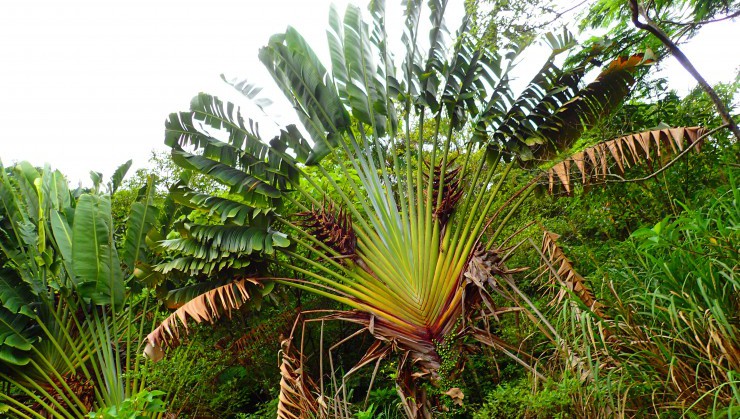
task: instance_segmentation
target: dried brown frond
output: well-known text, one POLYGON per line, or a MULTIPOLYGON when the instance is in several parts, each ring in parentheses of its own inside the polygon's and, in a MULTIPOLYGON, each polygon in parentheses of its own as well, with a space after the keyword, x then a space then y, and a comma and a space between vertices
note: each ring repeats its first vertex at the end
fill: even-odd
MULTIPOLYGON (((560 185, 567 195, 571 194, 575 182, 573 178, 579 179, 584 186, 605 183, 611 174, 623 175, 626 168, 645 163, 651 172, 663 166, 669 161, 671 156, 679 153, 699 139, 707 130, 701 127, 680 127, 648 131, 628 135, 611 140, 599 143, 582 151, 555 165, 547 171, 549 193, 554 193, 560 185)), ((695 147, 698 152, 700 144, 695 147)))
POLYGON ((356 239, 350 214, 342 209, 336 210, 331 202, 325 202, 321 208, 313 208, 309 211, 299 213, 295 215, 301 218, 298 224, 303 227, 318 240, 343 256, 354 256, 356 253, 356 239))
POLYGON ((461 389, 457 387, 454 387, 443 393, 451 397, 453 401, 453 403, 459 406, 463 406, 463 400, 465 396, 461 389))
POLYGON ((482 302, 486 305, 490 313, 494 316, 497 311, 493 301, 488 292, 494 289, 498 286, 493 276, 500 261, 500 256, 492 252, 487 252, 480 245, 472 254, 469 259, 467 266, 463 274, 465 283, 465 300, 466 308, 473 308, 477 306, 482 302))
POLYGON ((464 289, 465 301, 466 319, 471 320, 475 310, 479 307, 486 310, 480 311, 481 315, 499 320, 499 314, 519 311, 517 307, 497 307, 489 292, 495 291, 503 297, 508 299, 506 294, 501 292, 495 276, 504 276, 523 271, 529 268, 508 269, 505 264, 506 255, 502 255, 503 250, 499 249, 486 250, 480 243, 470 257, 466 268, 463 274, 465 290, 464 289))
POLYGON ((486 250, 480 243, 473 252, 469 259, 468 264, 463 276, 481 288, 487 286, 492 289, 497 288, 496 280, 492 279, 496 276, 508 275, 527 270, 526 266, 522 268, 509 269, 505 263, 508 257, 502 253, 506 250, 498 249, 486 250))
POLYGON ((486 276, 490 277, 516 273, 529 268, 521 268, 511 269, 507 268, 505 264, 506 260, 503 254, 506 250, 498 249, 487 250, 481 245, 478 246, 471 256, 465 276, 474 275, 481 277, 486 276))
POLYGON ((412 368, 413 360, 409 359, 408 352, 401 359, 399 363, 396 380, 397 388, 401 401, 402 407, 408 418, 428 419, 432 419, 431 411, 428 408, 430 401, 424 386, 418 385, 417 380, 412 368))
POLYGON ((281 376, 278 409, 278 419, 296 419, 326 417, 326 410, 319 399, 313 395, 319 391, 316 385, 304 371, 302 354, 297 356, 292 353, 291 338, 281 341, 281 363, 280 368, 281 376))
POLYGON ((239 309, 250 297, 247 288, 247 284, 259 285, 259 282, 251 278, 243 278, 201 294, 180 307, 147 336, 147 347, 145 351, 155 348, 161 348, 164 344, 173 345, 180 341, 180 325, 188 332, 187 322, 189 317, 198 324, 204 321, 212 323, 219 319, 222 315, 231 316, 232 311, 239 309))
MULTIPOLYGON (((461 184, 460 173, 461 167, 449 168, 442 174, 442 162, 431 168, 432 182, 432 196, 434 200, 441 195, 441 200, 439 205, 435 208, 434 213, 435 218, 438 219, 441 225, 445 225, 451 216, 463 194, 464 190, 461 184)), ((424 175, 427 181, 430 174, 425 171, 424 175)), ((454 159, 448 163, 448 167, 452 167, 454 159)), ((425 162, 425 165, 429 168, 429 164, 425 162)))
POLYGON ((603 308, 603 304, 597 301, 591 291, 587 286, 584 278, 575 271, 570 260, 565 255, 561 248, 555 242, 560 236, 549 231, 545 231, 542 244, 542 253, 546 255, 550 264, 556 272, 557 276, 551 271, 549 276, 551 283, 556 284, 562 282, 563 287, 559 287, 559 291, 551 302, 551 304, 559 303, 567 296, 568 291, 572 291, 578 298, 598 316, 604 318, 603 308))

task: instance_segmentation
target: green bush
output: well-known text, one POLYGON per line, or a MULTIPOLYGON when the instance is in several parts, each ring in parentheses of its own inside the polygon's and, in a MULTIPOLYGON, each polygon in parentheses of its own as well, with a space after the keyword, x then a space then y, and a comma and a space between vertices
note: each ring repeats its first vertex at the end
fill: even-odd
POLYGON ((161 397, 166 393, 157 390, 151 391, 143 390, 135 395, 122 401, 120 405, 116 406, 112 406, 89 413, 86 417, 96 419, 110 419, 114 418, 121 419, 144 419, 152 417, 154 413, 161 413, 165 411, 165 404, 161 397))
POLYGON ((254 413, 240 413, 235 416, 236 419, 254 419, 273 418, 277 417, 278 399, 274 398, 268 402, 261 405, 258 408, 254 413))
POLYGON ((740 171, 734 169, 727 172, 730 182, 696 208, 685 206, 678 216, 668 216, 651 227, 636 230, 629 241, 632 250, 620 254, 621 268, 607 269, 613 290, 600 296, 607 307, 607 317, 600 320, 587 315, 580 318, 583 334, 570 342, 588 362, 597 392, 605 396, 613 411, 628 415, 663 416, 669 417, 688 416, 733 417, 740 405, 737 373, 740 369, 740 325, 737 314, 740 310, 740 192, 738 180, 740 171))
MULTIPOLYGON (((154 364, 149 364, 147 374, 154 385, 166 391, 168 399, 172 400, 173 412, 180 418, 194 417, 200 415, 211 415, 215 417, 233 417, 239 413, 252 411, 256 406, 271 400, 274 396, 270 390, 276 387, 279 381, 279 370, 273 366, 277 364, 278 342, 273 346, 265 344, 258 352, 239 351, 229 347, 235 336, 242 334, 246 329, 238 317, 228 321, 223 322, 214 328, 209 326, 196 326, 184 344, 168 351, 167 356, 162 360, 154 364), (247 360, 244 355, 251 355, 247 360)), ((269 320, 261 320, 255 317, 245 320, 256 325, 269 320)))
POLYGON ((548 380, 542 384, 540 388, 534 391, 528 380, 502 383, 486 396, 484 403, 479 410, 474 413, 473 419, 491 419, 498 418, 505 419, 528 418, 556 419, 574 417, 574 407, 573 398, 581 389, 581 384, 578 379, 566 377, 558 381, 548 380))

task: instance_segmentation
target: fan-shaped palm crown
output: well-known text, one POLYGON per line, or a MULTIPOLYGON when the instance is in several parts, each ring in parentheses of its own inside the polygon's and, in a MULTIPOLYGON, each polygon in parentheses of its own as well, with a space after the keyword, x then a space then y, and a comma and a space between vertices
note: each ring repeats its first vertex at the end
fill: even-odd
MULTIPOLYGON (((164 268, 200 272, 239 265, 258 256, 298 272, 304 277, 277 281, 331 298, 354 309, 337 316, 363 324, 376 336, 413 355, 421 369, 434 374, 440 363, 434 345, 450 333, 461 331, 459 320, 465 309, 466 285, 484 287, 486 277, 506 270, 493 253, 501 227, 533 188, 531 181, 508 200, 497 196, 512 167, 512 157, 532 166, 570 147, 584 129, 619 103, 629 90, 635 68, 644 62, 641 56, 619 59, 609 64, 591 84, 580 83, 590 64, 587 60, 565 72, 555 64, 555 56, 575 46, 569 32, 545 37, 553 52, 524 92, 515 99, 508 82, 518 48, 499 53, 480 47, 469 37, 466 17, 452 43, 444 25, 445 1, 429 1, 430 25, 428 48, 420 48, 422 1, 405 1, 405 22, 402 40, 406 50, 399 66, 389 50, 383 1, 371 1, 367 22, 358 7, 348 6, 343 18, 332 8, 328 31, 331 71, 294 28, 271 38, 259 56, 295 109, 302 128, 287 126, 270 142, 260 137, 255 122, 243 118, 238 107, 203 93, 195 98, 189 111, 169 115, 165 139, 178 165, 206 174, 227 187, 228 193, 211 197, 180 186, 174 195, 181 203, 221 217, 217 225, 188 224, 181 238, 163 242, 181 255, 164 268), (295 216, 281 215, 286 203, 300 212, 295 216), (217 140, 218 131, 229 135, 226 141, 217 140), (502 208, 492 208, 495 202, 507 202, 502 208), (339 170, 343 179, 331 176, 339 170)), ((237 306, 215 298, 182 308, 177 315, 184 321, 189 314, 208 319, 218 315, 218 309, 237 306)), ((175 333, 175 316, 149 336, 154 345, 175 333)), ((252 97, 252 85, 235 85, 252 97)))

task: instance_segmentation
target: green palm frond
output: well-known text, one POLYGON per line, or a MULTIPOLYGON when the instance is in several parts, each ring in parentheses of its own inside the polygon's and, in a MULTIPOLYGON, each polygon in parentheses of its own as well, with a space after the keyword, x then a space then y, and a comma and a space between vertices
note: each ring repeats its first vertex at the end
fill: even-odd
POLYGON ((35 299, 28 285, 23 282, 13 270, 2 269, 0 273, 0 361, 14 365, 25 365, 29 362, 28 353, 32 349, 35 338, 31 327, 34 317, 34 313, 30 308, 35 299))
POLYGON ((132 204, 129 215, 122 253, 122 262, 128 267, 129 271, 133 271, 138 265, 145 264, 150 265, 153 261, 147 257, 149 247, 145 239, 158 227, 159 208, 154 205, 154 196, 156 189, 156 185, 153 177, 149 177, 147 187, 143 202, 136 202, 132 204))
POLYGON ((272 199, 280 198, 281 194, 280 190, 256 176, 253 175, 251 170, 245 171, 234 168, 234 167, 209 158, 198 155, 191 154, 183 151, 173 151, 172 157, 175 162, 182 167, 209 175, 215 180, 224 185, 230 187, 230 193, 241 196, 245 201, 259 207, 268 207, 273 204, 272 199))
POLYGON ((541 124, 537 135, 545 141, 533 147, 533 158, 539 161, 547 161, 553 158, 558 152, 567 151, 588 127, 592 126, 598 121, 609 115, 627 96, 634 81, 634 74, 640 66, 648 65, 654 62, 649 57, 641 54, 629 57, 621 57, 611 62, 599 75, 595 80, 579 91, 574 96, 555 111, 553 117, 541 124))
POLYGON ((269 213, 270 209, 256 208, 235 200, 235 196, 226 197, 216 196, 200 193, 182 185, 177 185, 170 189, 169 195, 176 203, 187 207, 191 209, 200 209, 216 216, 223 222, 229 222, 238 225, 248 225, 250 221, 261 214, 269 213))
MULTIPOLYGON (((261 187, 265 195, 274 198, 275 190, 268 188, 284 189, 295 179, 296 173, 283 163, 279 153, 285 153, 287 148, 300 160, 308 154, 308 146, 294 127, 287 126, 276 141, 278 145, 283 146, 278 154, 275 154, 281 147, 277 146, 270 147, 260 135, 257 123, 250 119, 246 121, 242 116, 240 110, 232 104, 223 102, 217 98, 206 94, 200 94, 191 101, 190 111, 171 114, 166 122, 165 144, 178 151, 189 146, 199 151, 200 155, 227 166, 239 167, 261 187), (225 142, 215 139, 223 131, 229 136, 225 142), (269 164, 264 163, 269 156, 269 164)), ((202 160, 194 159, 193 164, 204 164, 202 160)), ((183 153, 180 157, 187 159, 190 153, 183 153)))
POLYGON ((293 103, 299 119, 313 141, 314 146, 306 161, 307 164, 314 164, 327 155, 348 128, 350 123, 349 114, 342 105, 335 87, 327 83, 329 79, 327 70, 310 47, 296 30, 289 27, 285 34, 276 35, 271 38, 267 46, 260 50, 259 57, 283 92, 293 103))

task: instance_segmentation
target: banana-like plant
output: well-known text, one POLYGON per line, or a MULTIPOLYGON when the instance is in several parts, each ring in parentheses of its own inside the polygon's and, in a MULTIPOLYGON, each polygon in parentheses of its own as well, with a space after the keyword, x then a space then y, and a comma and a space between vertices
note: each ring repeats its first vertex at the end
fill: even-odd
MULTIPOLYGON (((149 297, 133 295, 127 288, 136 288, 132 274, 136 266, 142 266, 147 262, 145 238, 156 222, 156 208, 153 204, 153 179, 143 200, 134 204, 128 222, 123 252, 120 258, 114 242, 110 197, 96 192, 69 191, 64 175, 47 167, 40 171, 24 161, 11 167, 0 166, 0 330, 0 381, 12 384, 14 391, 0 394, 0 410, 19 418, 80 418, 95 409, 120 405, 125 399, 143 390, 146 383, 138 374, 141 359, 137 360, 144 334, 152 329, 156 320, 144 318, 154 305, 149 297)), ((110 191, 116 190, 128 165, 120 169, 109 186, 110 191)))
MULTIPOLYGON (((581 80, 593 64, 587 60, 566 70, 556 66, 556 56, 574 47, 574 38, 567 32, 545 37, 553 52, 523 93, 515 98, 508 82, 519 48, 500 53, 480 48, 467 35, 467 17, 453 40, 444 25, 445 0, 429 0, 430 26, 428 49, 420 47, 422 1, 409 0, 405 4, 404 58, 398 66, 389 50, 383 1, 370 2, 368 21, 356 6, 348 6, 343 17, 331 9, 328 34, 331 71, 294 28, 272 37, 258 55, 296 111, 301 127, 290 125, 269 141, 261 137, 256 123, 243 117, 238 107, 203 93, 193 99, 190 111, 171 114, 167 120, 165 140, 177 165, 205 174, 229 189, 221 195, 204 195, 179 184, 172 197, 182 204, 216 217, 216 223, 187 222, 179 237, 161 243, 177 256, 159 268, 165 272, 175 269, 205 278, 213 272, 241 267, 254 261, 267 261, 301 275, 293 278, 233 275, 238 282, 216 282, 196 303, 184 305, 149 336, 150 345, 157 348, 178 337, 178 325, 186 326, 189 316, 196 321, 212 320, 244 303, 255 293, 245 289, 269 282, 299 288, 331 299, 350 308, 327 317, 362 324, 378 341, 363 358, 362 365, 399 353, 398 385, 408 417, 431 417, 431 403, 418 380, 440 383, 441 345, 466 335, 511 354, 517 351, 484 329, 472 314, 497 315, 489 293, 515 284, 505 264, 508 252, 502 233, 507 222, 544 176, 536 173, 525 181, 508 177, 515 165, 534 168, 568 150, 586 129, 621 103, 641 66, 651 60, 641 55, 613 60, 590 84, 581 80), (506 182, 522 182, 511 197, 499 196, 506 182), (286 208, 296 209, 296 214, 285 214, 286 208)), ((280 417, 300 417, 303 413, 295 393, 281 401, 280 417)), ((254 91, 242 83, 234 86, 251 96, 254 91)))

